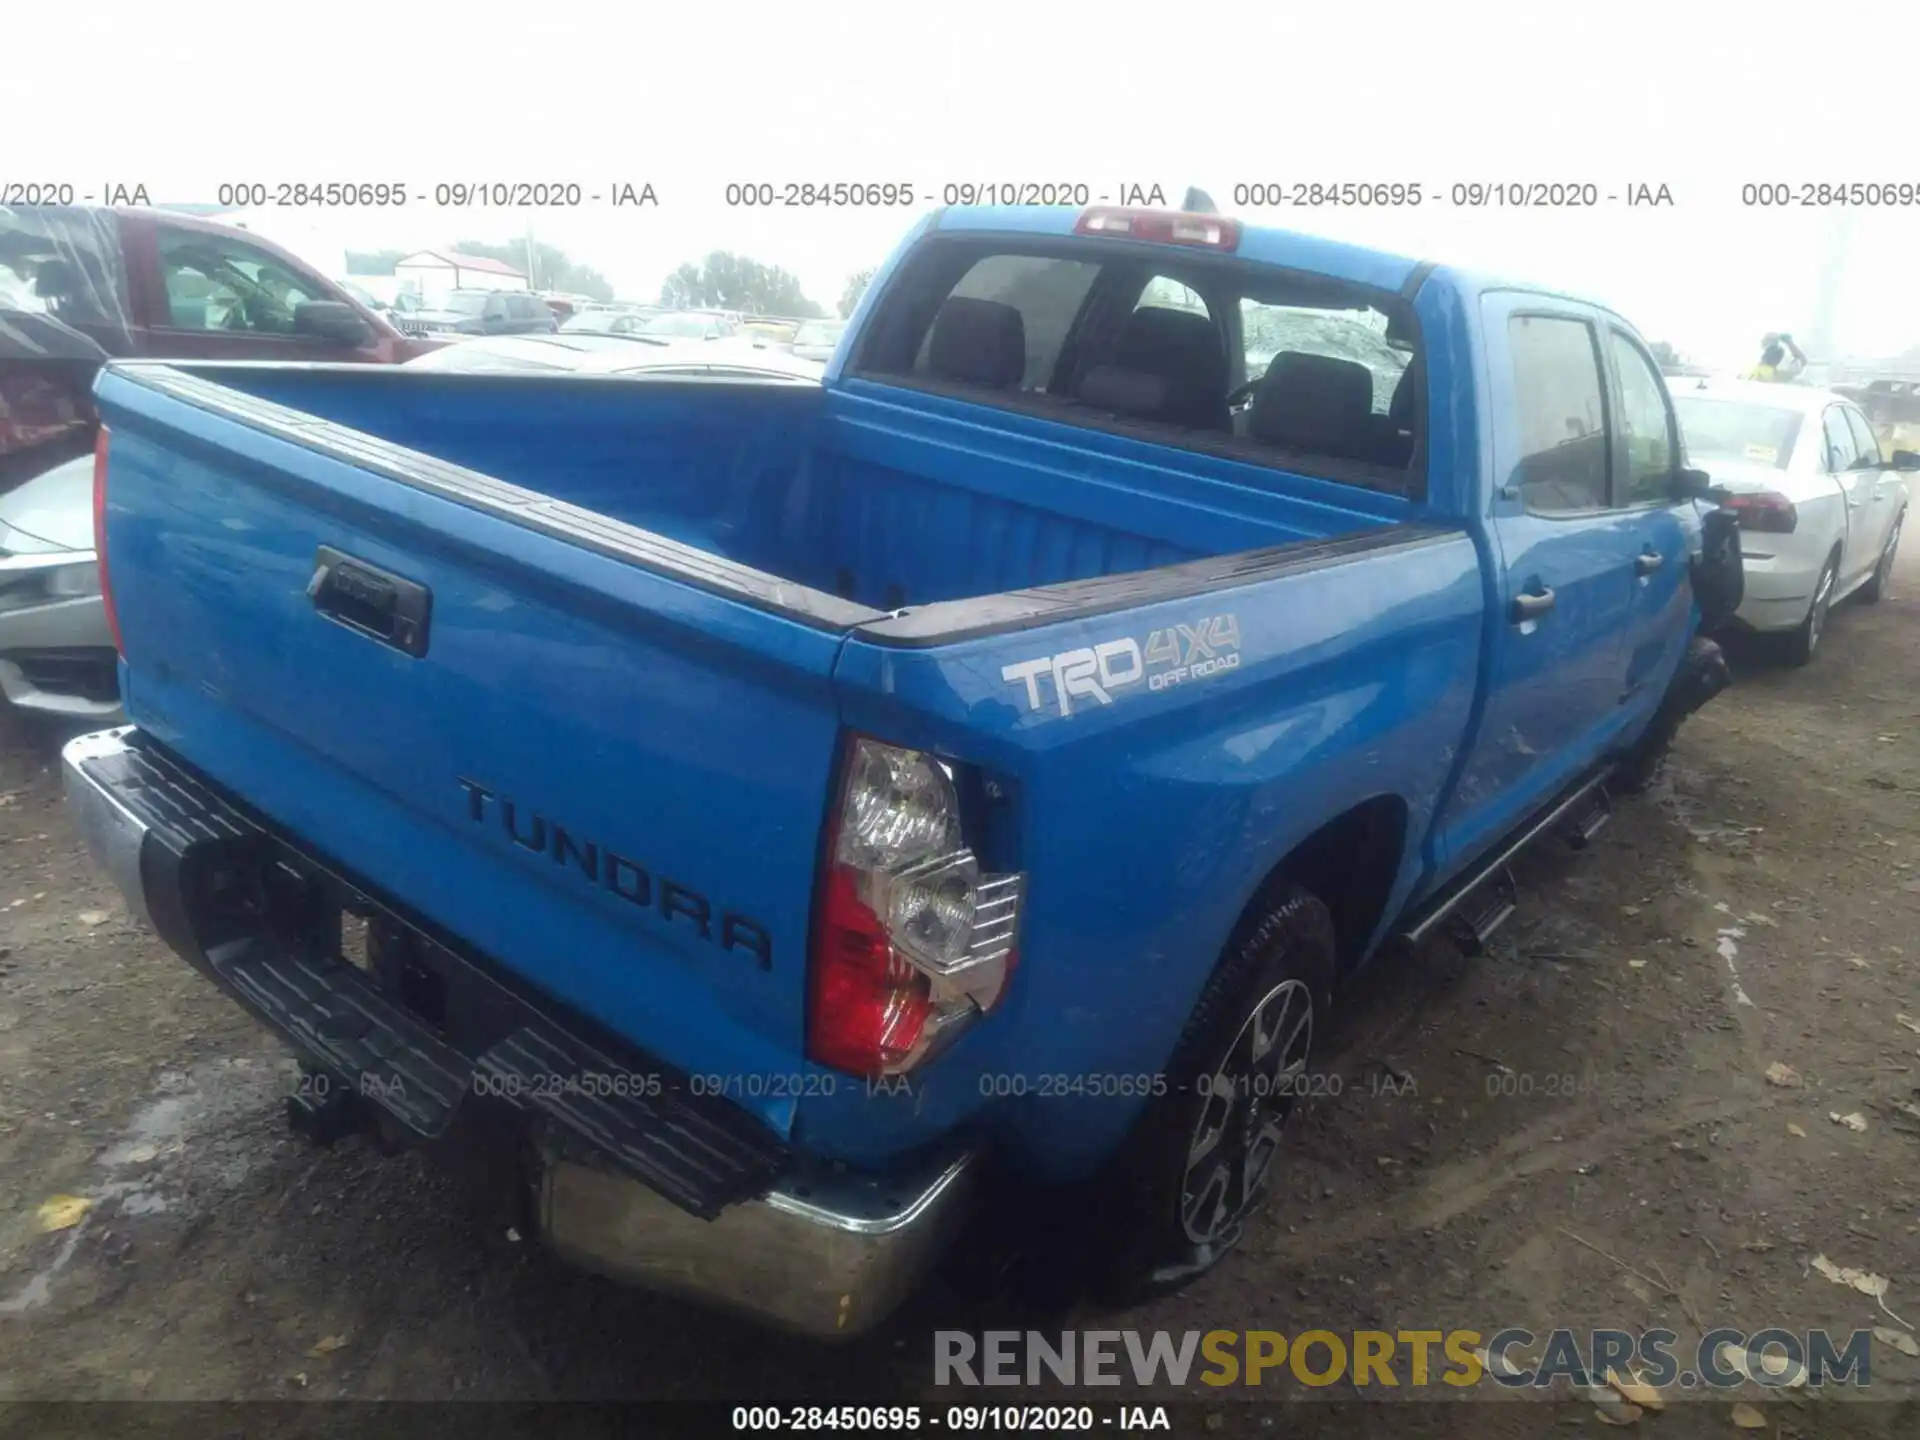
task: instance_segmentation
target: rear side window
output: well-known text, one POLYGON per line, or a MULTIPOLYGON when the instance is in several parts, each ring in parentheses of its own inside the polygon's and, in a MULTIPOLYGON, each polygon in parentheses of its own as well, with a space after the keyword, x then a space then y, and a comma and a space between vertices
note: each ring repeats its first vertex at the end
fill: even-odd
POLYGON ((122 333, 128 328, 130 310, 116 222, 111 214, 78 207, 30 206, 0 206, 0 309, 47 316, 83 331, 122 333))
POLYGON ((1592 329, 1585 321, 1567 317, 1524 315, 1510 319, 1509 334, 1520 457, 1514 480, 1529 511, 1542 514, 1572 513, 1606 508, 1608 497, 1608 454, 1601 370, 1592 329))

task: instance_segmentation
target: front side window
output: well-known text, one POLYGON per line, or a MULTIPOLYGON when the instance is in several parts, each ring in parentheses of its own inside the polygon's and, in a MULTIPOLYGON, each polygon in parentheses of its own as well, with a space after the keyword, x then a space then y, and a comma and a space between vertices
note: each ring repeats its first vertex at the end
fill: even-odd
POLYGON ((324 297, 318 287, 266 253, 227 238, 188 231, 161 231, 157 244, 171 328, 291 336, 296 333, 295 316, 299 305, 324 297))
POLYGON ((1568 317, 1525 315, 1511 318, 1509 335, 1520 458, 1513 480, 1530 512, 1552 515, 1604 509, 1608 495, 1608 456, 1603 385, 1592 329, 1585 321, 1568 317))
POLYGON ((1841 406, 1834 406, 1827 410, 1823 418, 1823 429, 1825 437, 1825 469, 1836 475, 1854 468, 1858 457, 1856 443, 1841 406))
POLYGON ((1621 388, 1618 431, 1619 449, 1625 471, 1622 503, 1629 506, 1673 499, 1672 479, 1676 468, 1672 427, 1663 383, 1642 350, 1618 331, 1611 333, 1610 340, 1621 388))
POLYGON ((1863 413, 1848 406, 1844 413, 1855 442, 1856 468, 1883 468, 1885 462, 1878 439, 1874 434, 1863 413))

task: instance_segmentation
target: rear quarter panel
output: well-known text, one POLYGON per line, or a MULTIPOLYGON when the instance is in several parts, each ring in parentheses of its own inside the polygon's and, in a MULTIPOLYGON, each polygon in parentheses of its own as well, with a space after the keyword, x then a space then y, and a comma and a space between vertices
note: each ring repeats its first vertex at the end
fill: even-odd
MULTIPOLYGON (((1178 600, 920 650, 878 644, 855 633, 835 672, 845 727, 981 766, 1007 788, 1009 845, 1031 877, 1017 972, 1002 1010, 966 1035, 901 1097, 842 1094, 801 1114, 806 1139, 831 1153, 880 1155, 974 1117, 998 1130, 1031 1174, 1063 1180, 1092 1169, 1131 1123, 1140 1100, 1101 1095, 1038 1096, 1048 1077, 1144 1076, 1161 1070, 1240 913, 1273 866, 1317 827, 1370 796, 1401 796, 1411 812, 1395 902, 1411 888, 1420 868, 1419 845, 1464 730, 1476 683, 1482 619, 1481 572, 1473 541, 1462 531, 1439 531, 1408 545, 1178 600), (1007 678, 1008 667, 1132 639, 1146 658, 1142 679, 1110 688, 1111 703, 1070 696, 1065 714, 1049 678, 1007 678), (1168 685, 1148 678, 1165 672, 1168 633, 1187 655, 1190 635, 1214 638, 1215 658, 1238 657, 1206 676, 1168 685), (988 1101, 1012 1076, 1026 1096, 988 1101)), ((1114 659, 1109 674, 1130 674, 1131 660, 1114 659)))

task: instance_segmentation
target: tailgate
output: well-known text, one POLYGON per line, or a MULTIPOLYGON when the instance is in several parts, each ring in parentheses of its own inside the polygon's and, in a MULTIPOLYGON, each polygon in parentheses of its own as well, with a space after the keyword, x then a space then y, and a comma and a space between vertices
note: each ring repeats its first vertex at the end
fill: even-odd
POLYGON ((404 903, 509 970, 694 1077, 726 1077, 727 1092, 785 1134, 796 1086, 737 1077, 786 1077, 802 1067, 806 942, 819 836, 839 730, 828 677, 845 627, 866 613, 387 443, 171 371, 107 372, 97 391, 112 438, 108 480, 109 571, 125 644, 128 712, 142 729, 359 881, 404 903), (671 554, 682 575, 635 563, 635 555, 671 554))

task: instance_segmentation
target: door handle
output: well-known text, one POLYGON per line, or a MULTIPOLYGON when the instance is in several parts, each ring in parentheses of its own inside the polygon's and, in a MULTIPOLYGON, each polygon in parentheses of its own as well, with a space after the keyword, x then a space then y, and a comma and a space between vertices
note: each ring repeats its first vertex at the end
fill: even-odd
POLYGON ((1636 575, 1643 577, 1651 575, 1661 568, 1665 558, 1659 553, 1647 550, 1636 557, 1634 565, 1636 575))
POLYGON ((1534 592, 1523 592, 1515 596, 1512 603, 1512 619, 1515 624, 1542 616, 1554 608, 1556 595, 1550 588, 1534 592))

